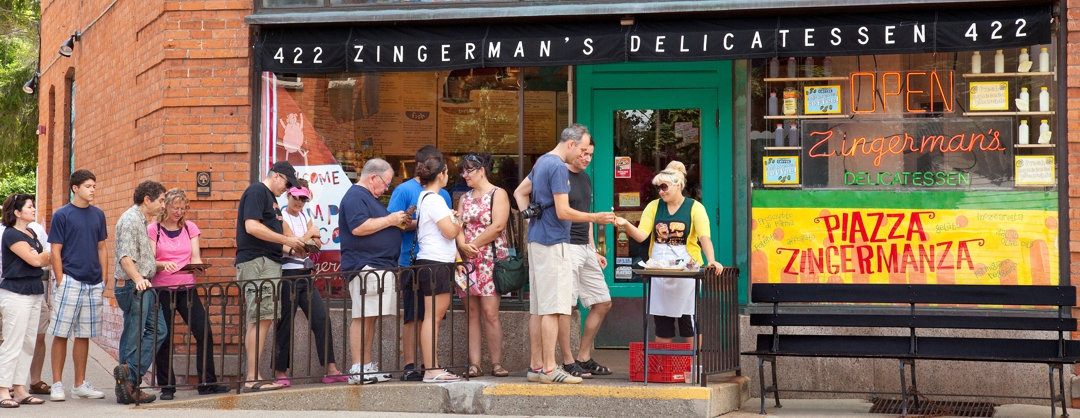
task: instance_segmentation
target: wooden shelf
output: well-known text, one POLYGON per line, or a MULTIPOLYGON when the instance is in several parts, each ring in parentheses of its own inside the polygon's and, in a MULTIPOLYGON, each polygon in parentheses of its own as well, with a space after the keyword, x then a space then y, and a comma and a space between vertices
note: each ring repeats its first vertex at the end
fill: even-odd
POLYGON ((791 151, 796 150, 801 151, 803 147, 797 146, 767 146, 763 148, 766 151, 791 151))
POLYGON ((767 120, 786 120, 809 119, 840 119, 849 118, 852 116, 848 114, 827 114, 825 115, 787 115, 767 116, 763 117, 767 120))
POLYGON ((1039 144, 1035 143, 1037 144, 1015 144, 1014 146, 1017 148, 1051 148, 1055 147, 1056 144, 1039 144))
POLYGON ((1028 72, 1024 73, 1016 72, 1010 73, 968 73, 962 74, 962 77, 967 78, 984 78, 1007 77, 1024 77, 1047 76, 1053 76, 1055 72, 1028 72))
POLYGON ((964 112, 963 116, 1052 116, 1056 113, 1052 111, 1043 112, 1037 111, 1028 111, 1024 112, 1014 111, 984 111, 982 112, 964 112))
POLYGON ((796 77, 792 78, 788 77, 772 78, 764 78, 763 81, 766 82, 800 82, 823 81, 839 81, 848 80, 848 77, 838 76, 833 76, 829 77, 796 77))

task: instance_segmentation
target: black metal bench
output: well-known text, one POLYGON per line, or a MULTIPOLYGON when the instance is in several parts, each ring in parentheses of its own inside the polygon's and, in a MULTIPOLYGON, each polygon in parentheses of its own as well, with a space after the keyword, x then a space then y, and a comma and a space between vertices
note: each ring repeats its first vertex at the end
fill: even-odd
POLYGON ((837 284, 753 284, 750 298, 754 304, 772 304, 771 313, 751 313, 750 325, 772 327, 772 333, 756 335, 756 349, 742 354, 757 356, 761 394, 761 413, 765 414, 765 397, 772 392, 777 407, 781 407, 776 375, 776 358, 782 356, 898 359, 900 363, 901 392, 905 415, 908 397, 912 396, 913 406, 919 408, 915 375, 915 360, 938 360, 1043 363, 1049 366, 1051 416, 1056 416, 1055 405, 1059 398, 1064 411, 1065 403, 1063 365, 1080 363, 1080 341, 1065 340, 1065 333, 1077 330, 1077 320, 1070 317, 1070 308, 1076 305, 1077 294, 1074 286, 939 285, 837 284), (959 329, 1057 331, 1057 339, 1020 339, 929 337, 916 335, 916 329, 959 329), (804 335, 779 333, 778 327, 908 328, 910 333, 906 336, 804 335), (907 309, 880 307, 869 314, 837 313, 816 313, 805 305, 818 303, 889 304, 907 304, 907 309), (998 309, 991 313, 960 308, 946 312, 926 304, 951 305, 993 305, 1042 307, 1045 312, 998 309), (771 364, 772 385, 765 386, 764 362, 771 364), (907 389, 905 366, 910 366, 912 390, 907 389), (1054 370, 1058 371, 1059 392, 1055 393, 1054 370))

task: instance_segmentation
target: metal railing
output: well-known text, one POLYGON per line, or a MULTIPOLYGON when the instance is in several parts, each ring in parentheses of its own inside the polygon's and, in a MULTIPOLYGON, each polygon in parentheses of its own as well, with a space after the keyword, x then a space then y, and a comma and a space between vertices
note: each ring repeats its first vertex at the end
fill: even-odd
POLYGON ((697 302, 699 309, 700 332, 703 336, 699 353, 699 361, 702 367, 700 381, 701 386, 706 386, 710 375, 734 371, 741 376, 740 359, 738 286, 739 269, 728 267, 718 274, 713 269, 706 269, 704 278, 701 282, 697 302))
MULTIPOLYGON (((384 313, 372 325, 358 317, 358 332, 362 335, 374 329, 374 343, 360 349, 361 356, 369 351, 380 372, 398 375, 404 372, 399 290, 412 290, 418 299, 412 306, 412 318, 419 318, 420 304, 424 303, 422 282, 430 294, 438 294, 440 280, 411 280, 435 277, 448 278, 452 301, 455 297, 455 270, 460 266, 471 272, 470 263, 441 263, 415 266, 273 278, 199 283, 187 286, 155 287, 153 314, 157 314, 164 304, 165 323, 169 331, 150 373, 157 377, 155 384, 143 384, 142 379, 132 382, 136 389, 153 388, 175 391, 178 386, 191 386, 187 381, 175 381, 173 375, 197 375, 199 388, 227 382, 237 394, 249 383, 275 381, 274 370, 287 368, 290 380, 319 380, 326 376, 326 365, 333 359, 343 375, 349 375, 349 365, 363 362, 351 356, 350 328, 357 310, 367 313, 384 313), (247 379, 246 352, 249 321, 245 297, 262 298, 268 290, 272 301, 273 339, 257 326, 253 327, 256 339, 265 341, 263 348, 254 352, 256 371, 262 379, 247 379), (298 340, 296 329, 306 334, 306 344, 298 340), (298 309, 303 313, 308 326, 300 325, 298 309), (292 312, 282 312, 282 304, 292 312), (180 320, 175 313, 182 309, 180 320)), ((439 367, 467 379, 468 361, 457 365, 454 359, 465 358, 470 330, 465 326, 462 336, 452 330, 456 315, 469 316, 467 303, 457 310, 451 301, 440 329, 433 329, 431 338, 437 342, 431 356, 437 356, 439 367)), ((432 365, 436 360, 421 356, 420 326, 413 329, 416 363, 432 365)), ((436 309, 425 313, 423 320, 435 321, 436 309)), ((351 375, 363 381, 365 374, 362 370, 351 375)), ((265 312, 259 306, 256 319, 265 312)), ((152 332, 158 335, 156 321, 152 332)), ((143 348, 140 340, 137 349, 143 348)))

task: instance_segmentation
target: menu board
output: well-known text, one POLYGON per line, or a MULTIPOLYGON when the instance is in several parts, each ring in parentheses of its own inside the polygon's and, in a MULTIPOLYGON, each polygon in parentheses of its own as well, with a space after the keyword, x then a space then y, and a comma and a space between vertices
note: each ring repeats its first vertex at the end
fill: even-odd
POLYGON ((382 73, 378 79, 378 112, 360 121, 355 140, 358 144, 370 142, 376 153, 391 154, 398 152, 411 156, 414 149, 436 142, 436 129, 437 78, 430 73, 409 73, 382 73))
POLYGON ((558 106, 557 93, 553 91, 525 91, 524 150, 526 154, 544 153, 553 149, 556 142, 557 135, 558 106))

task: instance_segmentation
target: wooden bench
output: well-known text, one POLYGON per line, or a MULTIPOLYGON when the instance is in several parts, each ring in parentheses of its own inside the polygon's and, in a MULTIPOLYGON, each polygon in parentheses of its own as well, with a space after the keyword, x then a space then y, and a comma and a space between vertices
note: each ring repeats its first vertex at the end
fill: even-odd
POLYGON ((917 409, 915 360, 941 360, 1030 363, 1043 363, 1049 366, 1051 413, 1055 416, 1055 403, 1059 398, 1064 411, 1065 405, 1063 365, 1080 363, 1080 341, 1066 340, 1066 333, 1077 330, 1077 320, 1070 317, 1070 308, 1076 305, 1077 294, 1074 286, 942 285, 841 284, 752 284, 751 300, 755 304, 772 304, 771 313, 751 313, 750 325, 772 327, 772 333, 756 335, 756 349, 742 354, 757 356, 761 394, 761 413, 765 415, 765 397, 772 392, 777 407, 781 407, 775 359, 782 356, 898 359, 900 363, 901 392, 905 415, 909 395, 917 409), (917 329, 957 329, 1057 331, 1057 339, 1017 339, 937 337, 916 336, 917 329), (779 327, 805 327, 906 328, 910 331, 903 336, 808 335, 777 332, 779 327), (868 314, 836 313, 816 313, 805 304, 872 304, 907 305, 906 309, 879 306, 868 314), (999 309, 989 312, 961 307, 945 311, 927 304, 958 305, 1024 306, 1044 309, 999 309), (765 386, 764 362, 771 364, 772 385, 765 386), (909 392, 905 377, 905 367, 909 367, 912 387, 909 392), (1059 390, 1056 394, 1053 372, 1057 369, 1059 390))

